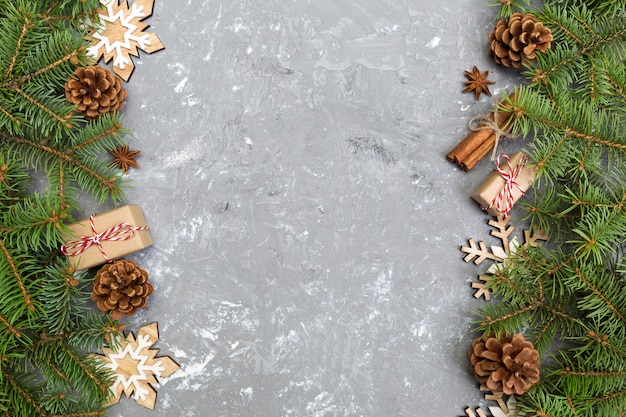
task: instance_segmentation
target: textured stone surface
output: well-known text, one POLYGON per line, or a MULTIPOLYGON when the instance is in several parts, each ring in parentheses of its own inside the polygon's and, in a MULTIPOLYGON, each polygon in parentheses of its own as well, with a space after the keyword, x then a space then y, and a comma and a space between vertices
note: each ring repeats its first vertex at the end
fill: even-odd
MULTIPOLYGON (((132 331, 154 320, 159 322, 160 339, 155 347, 178 362, 182 369, 159 384, 156 408, 151 412, 126 399, 111 409, 110 416, 373 416, 460 416, 467 405, 478 405, 481 396, 467 366, 466 351, 470 344, 471 310, 479 306, 469 285, 481 268, 463 263, 459 248, 468 237, 487 238, 486 216, 468 196, 492 168, 486 160, 468 174, 446 161, 444 155, 466 135, 468 119, 491 108, 491 98, 461 94, 464 69, 491 70, 492 91, 514 86, 517 73, 497 67, 488 54, 487 36, 493 27, 496 12, 484 0, 261 0, 229 1, 206 0, 156 1, 150 24, 166 46, 165 50, 135 59, 137 67, 129 82, 124 124, 135 134, 127 139, 133 149, 141 149, 140 168, 129 173, 135 186, 128 191, 128 203, 142 205, 156 245, 132 257, 150 274, 155 290, 147 306, 127 324, 132 331)), ((518 149, 522 143, 510 141, 502 149, 518 149)))

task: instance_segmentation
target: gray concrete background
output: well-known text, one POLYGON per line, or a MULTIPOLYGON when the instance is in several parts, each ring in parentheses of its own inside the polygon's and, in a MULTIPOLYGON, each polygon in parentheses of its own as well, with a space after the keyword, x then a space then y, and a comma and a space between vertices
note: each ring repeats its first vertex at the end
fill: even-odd
MULTIPOLYGON (((156 347, 179 363, 182 369, 160 383, 155 411, 150 411, 125 398, 109 411, 111 416, 372 416, 461 416, 465 407, 479 404, 481 395, 467 368, 466 351, 470 343, 471 311, 483 302, 473 298, 470 283, 485 267, 464 264, 459 248, 469 237, 488 238, 487 217, 469 197, 492 167, 486 160, 468 175, 445 160, 445 154, 467 134, 466 121, 490 108, 492 98, 461 94, 464 69, 491 70, 492 90, 509 89, 519 81, 515 73, 496 66, 488 54, 487 37, 497 11, 484 0, 202 0, 174 1, 156 0, 153 17, 147 20, 167 49, 135 60, 137 67, 127 86, 129 96, 125 110, 125 125, 135 134, 127 139, 133 149, 141 149, 140 168, 129 173, 134 185, 128 192, 128 203, 142 205, 156 245, 133 256, 150 274, 155 289, 148 306, 127 324, 130 331, 157 320, 161 335, 156 347)), ((509 141, 502 149, 519 150, 521 142, 509 141)))

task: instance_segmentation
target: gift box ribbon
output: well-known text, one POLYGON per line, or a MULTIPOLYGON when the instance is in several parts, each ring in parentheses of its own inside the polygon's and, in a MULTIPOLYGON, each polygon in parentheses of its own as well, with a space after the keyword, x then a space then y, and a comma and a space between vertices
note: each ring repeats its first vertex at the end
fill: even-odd
POLYGON ((518 177, 525 167, 528 158, 524 156, 513 166, 509 158, 506 154, 500 154, 496 162, 495 170, 497 170, 505 181, 503 188, 487 207, 482 207, 483 210, 488 210, 492 207, 494 207, 506 217, 512 209, 515 201, 513 194, 514 186, 524 195, 526 191, 516 181, 518 177), (509 168, 508 172, 501 167, 500 160, 504 158, 509 168))
POLYGON ((147 230, 149 226, 135 226, 129 223, 120 223, 100 233, 97 232, 94 222, 95 214, 92 214, 89 219, 90 226, 93 233, 91 236, 83 236, 76 240, 67 243, 61 246, 61 252, 66 255, 71 256, 76 256, 81 254, 94 245, 98 247, 104 259, 108 262, 112 261, 107 255, 102 245, 102 241, 123 241, 131 239, 137 231, 147 230))

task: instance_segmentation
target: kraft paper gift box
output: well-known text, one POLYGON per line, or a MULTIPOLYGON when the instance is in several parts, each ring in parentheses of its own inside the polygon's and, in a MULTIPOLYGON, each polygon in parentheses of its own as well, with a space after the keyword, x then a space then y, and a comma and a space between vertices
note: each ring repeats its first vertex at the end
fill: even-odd
POLYGON ((153 244, 145 219, 140 206, 132 206, 128 205, 100 214, 94 215, 89 218, 68 226, 70 232, 64 235, 65 243, 61 249, 64 254, 68 255, 75 270, 84 270, 125 256, 150 246, 153 244), (92 220, 96 233, 92 229, 92 220))
POLYGON ((529 188, 533 183, 536 169, 521 152, 513 153, 509 158, 510 162, 509 164, 505 155, 501 155, 496 162, 499 166, 503 173, 495 169, 482 183, 471 196, 485 210, 492 216, 497 216, 502 215, 507 216, 513 205, 529 188), (505 177, 511 175, 511 166, 514 172, 512 182, 509 182, 508 187, 505 177), (504 190, 506 186, 509 190, 504 190))

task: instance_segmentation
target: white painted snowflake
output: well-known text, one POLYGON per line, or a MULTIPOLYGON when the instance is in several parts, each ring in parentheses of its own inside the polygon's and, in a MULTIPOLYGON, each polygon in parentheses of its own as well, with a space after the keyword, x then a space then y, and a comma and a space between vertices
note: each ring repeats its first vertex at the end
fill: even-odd
MULTIPOLYGON (((468 254, 464 258, 464 262, 473 262, 477 265, 488 259, 494 262, 487 271, 488 274, 495 274, 499 269, 503 268, 509 255, 515 253, 519 247, 538 246, 540 242, 549 239, 541 230, 534 231, 524 230, 524 242, 523 244, 515 237, 509 240, 509 237, 515 229, 514 225, 509 225, 511 217, 498 216, 495 219, 489 220, 488 224, 496 229, 490 231, 490 234, 501 241, 501 246, 492 246, 488 248, 484 241, 477 242, 473 239, 468 240, 469 246, 462 246, 460 250, 468 254)), ((491 291, 486 285, 489 275, 479 275, 478 277, 480 282, 473 282, 471 287, 475 289, 474 296, 476 298, 484 297, 487 301, 491 299, 491 291)))
POLYGON ((106 64, 113 58, 113 71, 127 82, 135 68, 131 55, 138 57, 140 49, 149 54, 160 50, 165 47, 154 32, 145 32, 149 25, 141 21, 152 15, 154 0, 137 0, 129 7, 127 0, 118 5, 118 0, 99 0, 106 7, 98 12, 100 23, 93 25, 86 38, 90 45, 86 52, 97 60, 103 57, 106 64))
POLYGON ((154 408, 156 397, 156 391, 150 384, 157 383, 157 377, 167 377, 180 368, 170 357, 166 356, 156 358, 157 349, 150 349, 158 340, 158 327, 156 322, 140 328, 136 340, 131 331, 125 338, 120 338, 117 349, 103 348, 103 355, 93 355, 105 363, 105 367, 110 369, 115 373, 116 377, 110 388, 115 395, 108 405, 118 403, 123 392, 128 398, 134 392, 133 398, 139 404, 150 409, 154 408))

